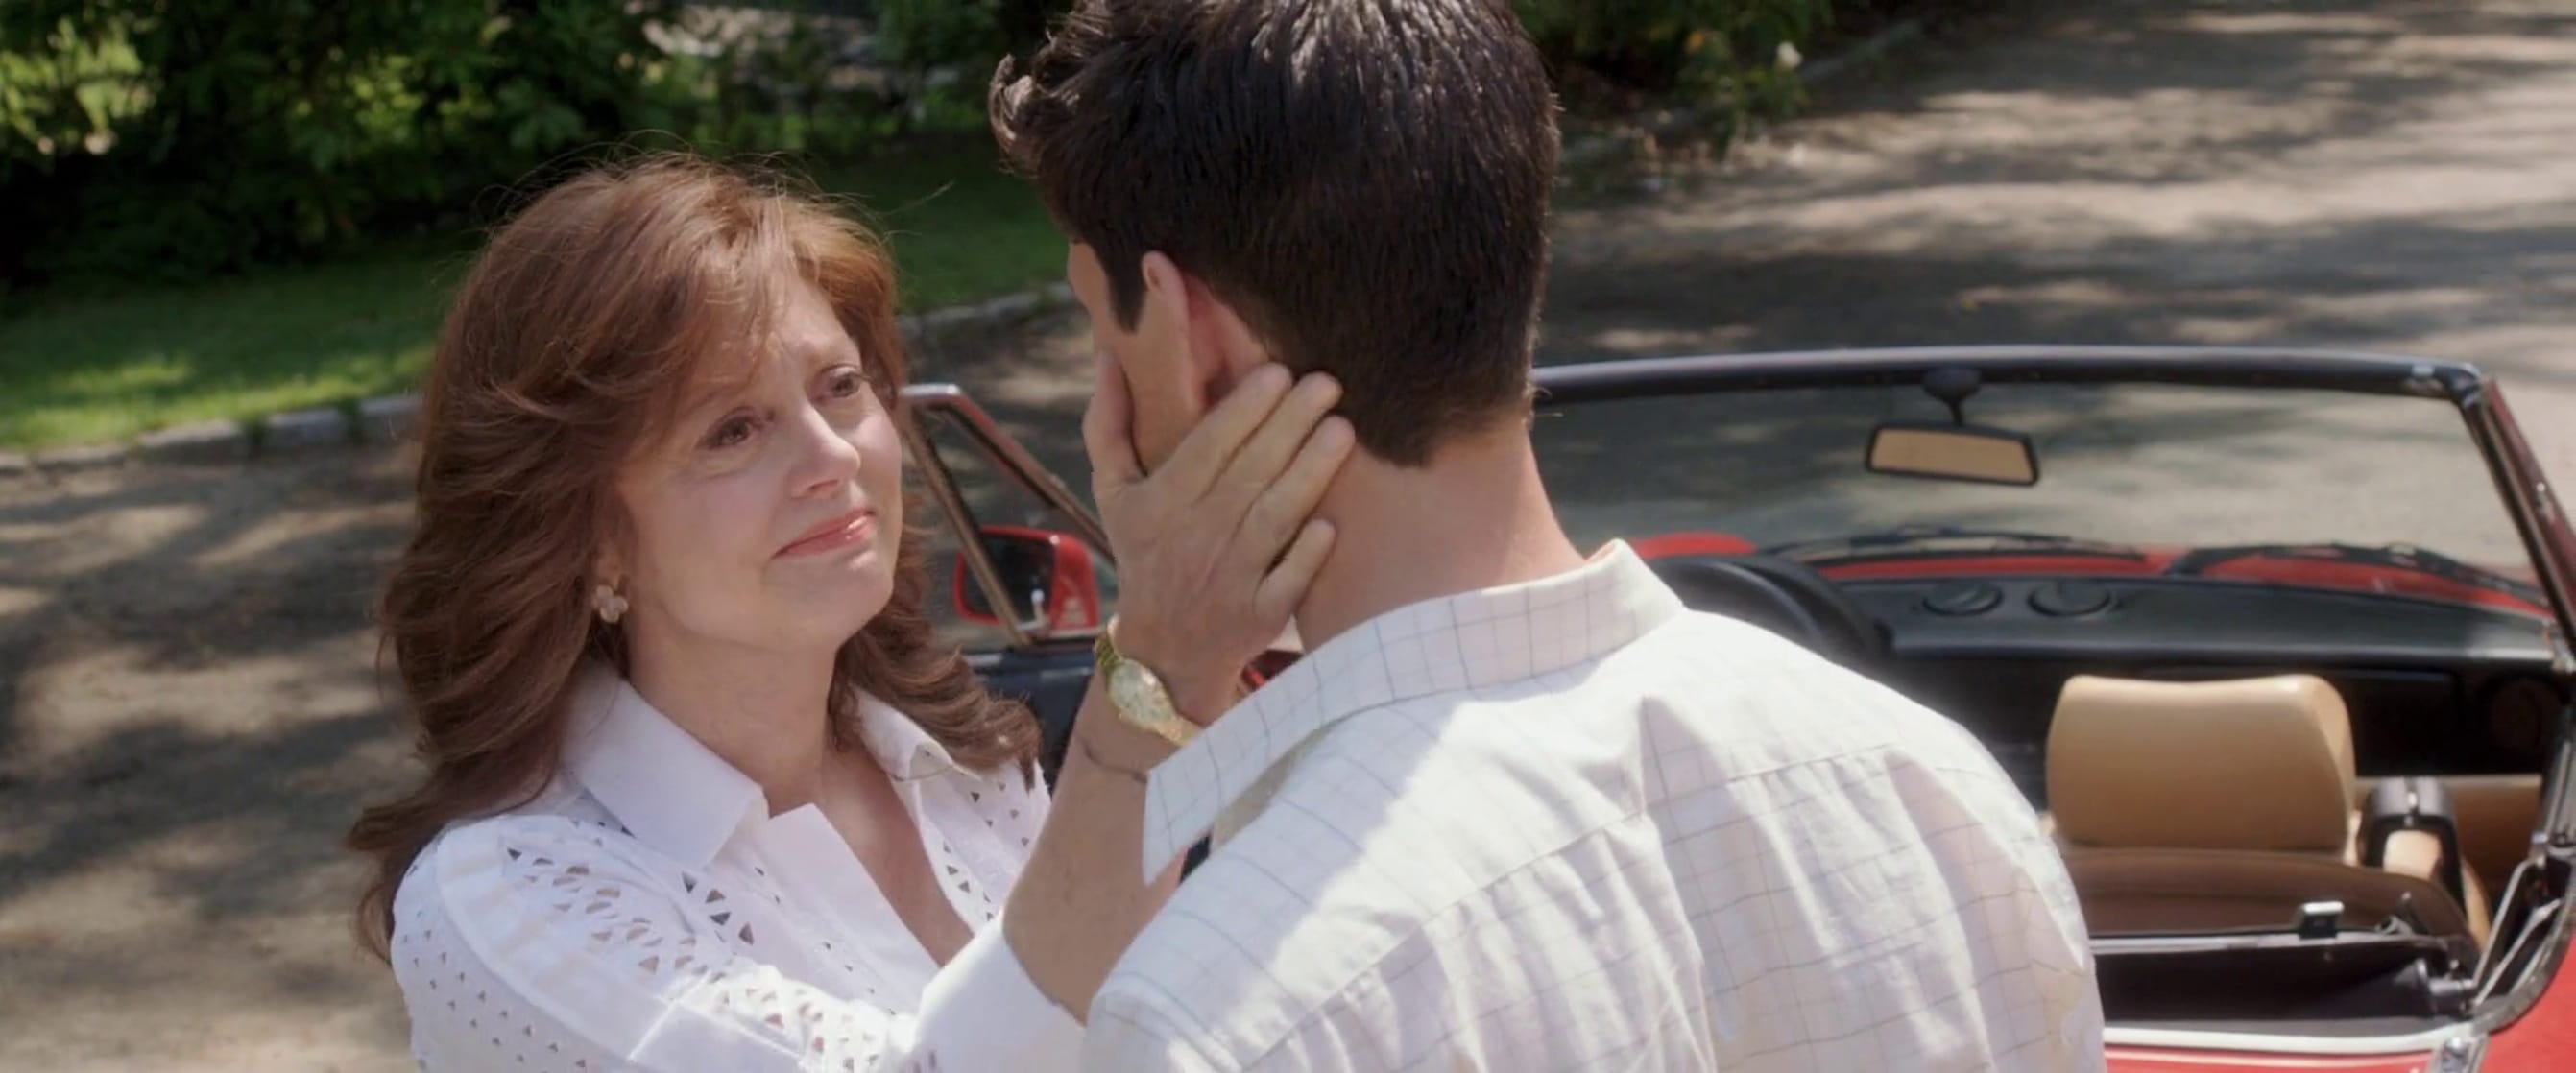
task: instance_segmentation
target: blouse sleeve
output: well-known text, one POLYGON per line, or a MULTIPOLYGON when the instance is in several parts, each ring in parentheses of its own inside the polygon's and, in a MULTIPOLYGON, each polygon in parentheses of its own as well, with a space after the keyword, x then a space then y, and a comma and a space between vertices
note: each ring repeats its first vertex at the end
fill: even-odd
POLYGON ((400 888, 391 955, 412 1021, 414 1056, 422 1068, 589 1071, 804 1070, 820 1071, 1033 1069, 1070 1068, 1078 1061, 1081 1027, 1031 985, 992 921, 931 985, 931 998, 944 1009, 927 1024, 915 1014, 836 997, 707 934, 649 866, 601 845, 578 820, 516 816, 453 829, 426 850, 400 888))

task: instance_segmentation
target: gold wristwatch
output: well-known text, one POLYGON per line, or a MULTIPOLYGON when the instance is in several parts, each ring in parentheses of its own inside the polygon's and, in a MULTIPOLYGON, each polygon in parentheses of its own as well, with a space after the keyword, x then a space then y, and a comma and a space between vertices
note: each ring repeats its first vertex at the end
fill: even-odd
POLYGON ((1151 669, 1123 657, 1117 648, 1108 629, 1102 629, 1095 646, 1096 673, 1102 676, 1106 695, 1115 714, 1123 723, 1157 736, 1176 747, 1185 746, 1200 732, 1199 726, 1180 716, 1165 685, 1151 669))

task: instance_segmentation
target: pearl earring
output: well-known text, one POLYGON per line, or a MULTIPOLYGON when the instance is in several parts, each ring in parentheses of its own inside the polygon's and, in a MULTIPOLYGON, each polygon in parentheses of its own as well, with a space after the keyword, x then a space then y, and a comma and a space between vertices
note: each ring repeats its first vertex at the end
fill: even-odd
POLYGON ((592 608, 604 622, 611 625, 617 624, 629 608, 628 602, 617 588, 607 583, 600 583, 595 586, 591 599, 592 608))

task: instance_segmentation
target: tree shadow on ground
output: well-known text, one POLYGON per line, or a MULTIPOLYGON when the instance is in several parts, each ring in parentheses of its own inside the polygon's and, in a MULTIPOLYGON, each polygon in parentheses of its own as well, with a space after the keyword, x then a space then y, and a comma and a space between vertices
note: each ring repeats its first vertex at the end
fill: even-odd
MULTIPOLYGON (((303 459, 268 459, 250 467, 150 469, 70 476, 60 487, 0 499, 0 810, 12 818, 0 841, 0 960, 13 965, 10 1003, 32 1016, 81 1008, 150 1007, 160 1018, 114 1044, 148 1053, 166 1044, 202 1058, 270 1045, 222 1011, 304 1012, 356 1035, 359 1049, 399 1054, 401 1023, 385 974, 362 961, 348 929, 361 869, 337 845, 362 803, 387 796, 410 773, 387 693, 377 678, 369 608, 384 567, 408 531, 408 479, 392 453, 354 452, 303 459)), ((0 1053, 50 1063, 108 1045, 67 1026, 60 1035, 28 1037, 0 1053)))

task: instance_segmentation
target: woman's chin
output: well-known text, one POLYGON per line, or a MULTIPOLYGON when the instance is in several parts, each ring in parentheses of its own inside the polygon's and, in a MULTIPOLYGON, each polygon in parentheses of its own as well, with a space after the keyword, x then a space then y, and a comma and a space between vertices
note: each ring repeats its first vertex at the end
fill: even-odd
POLYGON ((845 639, 858 633, 890 604, 893 586, 891 577, 884 571, 861 570, 837 575, 788 594, 800 610, 796 617, 822 627, 817 631, 845 639))

